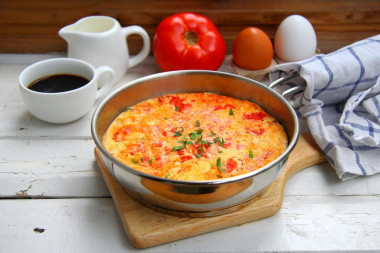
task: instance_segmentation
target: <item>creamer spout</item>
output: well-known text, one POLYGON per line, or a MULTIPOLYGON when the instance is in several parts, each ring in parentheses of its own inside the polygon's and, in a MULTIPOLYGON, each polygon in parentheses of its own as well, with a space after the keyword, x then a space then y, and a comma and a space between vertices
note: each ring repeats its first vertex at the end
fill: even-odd
POLYGON ((60 37, 61 37, 68 42, 70 41, 77 36, 78 36, 78 32, 74 29, 74 25, 76 24, 73 24, 66 26, 60 29, 58 33, 60 37))

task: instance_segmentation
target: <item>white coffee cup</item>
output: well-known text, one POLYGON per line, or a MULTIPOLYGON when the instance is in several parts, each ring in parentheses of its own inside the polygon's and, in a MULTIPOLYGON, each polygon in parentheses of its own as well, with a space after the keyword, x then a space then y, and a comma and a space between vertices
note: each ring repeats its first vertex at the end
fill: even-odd
POLYGON ((96 100, 100 98, 110 90, 114 82, 115 72, 109 67, 105 66, 99 67, 95 69, 92 65, 87 62, 81 60, 69 58, 54 58, 34 63, 23 70, 19 77, 19 84, 22 97, 27 108, 34 116, 42 120, 50 123, 61 124, 72 122, 84 116, 92 107, 96 100), (54 75, 59 75, 66 74, 80 76, 90 81, 88 83, 78 88, 66 91, 51 93, 35 91, 27 87, 35 81, 41 78, 54 75))

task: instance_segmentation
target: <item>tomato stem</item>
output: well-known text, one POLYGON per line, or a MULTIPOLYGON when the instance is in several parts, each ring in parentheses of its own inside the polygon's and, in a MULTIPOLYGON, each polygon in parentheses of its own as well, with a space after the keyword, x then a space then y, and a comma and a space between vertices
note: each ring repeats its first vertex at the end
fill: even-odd
POLYGON ((198 43, 198 39, 199 37, 195 32, 191 31, 187 31, 185 34, 184 38, 186 42, 189 46, 196 45, 198 43))

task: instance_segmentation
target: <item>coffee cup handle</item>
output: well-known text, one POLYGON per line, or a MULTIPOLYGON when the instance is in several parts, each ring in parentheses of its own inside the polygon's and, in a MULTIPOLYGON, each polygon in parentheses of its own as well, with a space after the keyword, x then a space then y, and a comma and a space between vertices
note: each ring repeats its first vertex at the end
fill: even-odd
POLYGON ((98 99, 104 96, 112 87, 114 83, 115 79, 115 73, 110 67, 106 66, 102 66, 97 68, 96 67, 96 72, 97 86, 100 87, 102 87, 97 90, 96 97, 96 99, 98 99))
POLYGON ((149 36, 145 30, 141 27, 136 25, 126 27, 122 28, 123 33, 126 39, 129 35, 134 34, 136 34, 141 36, 143 40, 143 46, 141 50, 137 55, 133 56, 129 59, 129 65, 128 67, 130 68, 138 64, 144 60, 148 55, 150 51, 150 40, 149 36))

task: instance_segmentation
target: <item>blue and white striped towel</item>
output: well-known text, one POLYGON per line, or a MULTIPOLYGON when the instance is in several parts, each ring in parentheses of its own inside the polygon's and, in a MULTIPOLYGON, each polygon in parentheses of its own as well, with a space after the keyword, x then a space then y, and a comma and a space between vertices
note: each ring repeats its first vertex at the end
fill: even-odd
POLYGON ((270 80, 273 81, 297 71, 299 76, 285 83, 285 87, 300 85, 306 85, 306 89, 301 93, 294 96, 290 102, 297 111, 301 120, 306 122, 310 132, 326 156, 328 161, 332 165, 340 179, 344 181, 360 175, 369 176, 380 172, 380 46, 380 35, 363 40, 326 55, 317 55, 312 58, 298 62, 281 64, 274 67, 270 74, 270 80))

